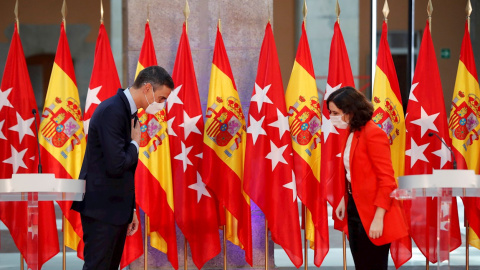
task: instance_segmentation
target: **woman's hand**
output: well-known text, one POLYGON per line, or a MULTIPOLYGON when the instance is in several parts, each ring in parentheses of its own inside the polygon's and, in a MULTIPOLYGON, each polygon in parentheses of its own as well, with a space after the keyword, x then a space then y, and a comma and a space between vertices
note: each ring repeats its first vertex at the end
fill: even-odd
POLYGON ((373 239, 377 239, 383 235, 383 223, 384 217, 386 210, 380 207, 377 207, 375 215, 370 227, 369 233, 369 237, 373 239))
POLYGON ((345 216, 345 200, 343 196, 340 202, 335 211, 336 215, 339 220, 343 220, 345 216))

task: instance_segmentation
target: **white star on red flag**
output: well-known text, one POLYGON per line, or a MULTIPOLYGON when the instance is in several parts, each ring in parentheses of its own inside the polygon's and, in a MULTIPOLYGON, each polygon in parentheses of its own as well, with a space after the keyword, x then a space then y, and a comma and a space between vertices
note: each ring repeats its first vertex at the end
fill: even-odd
POLYGON ((2 131, 4 123, 5 123, 5 120, 1 120, 3 121, 0 121, 0 139, 7 140, 2 131))
POLYGON ((247 129, 247 133, 252 135, 253 144, 255 145, 259 135, 267 135, 265 130, 262 127, 265 116, 264 116, 258 121, 251 115, 250 114, 249 124, 250 124, 248 128, 247 129))
POLYGON ((327 100, 330 95, 337 90, 341 88, 342 84, 343 83, 341 83, 334 87, 332 88, 327 82, 325 93, 324 100, 327 100))
POLYGON ((167 124, 167 131, 169 136, 177 136, 177 135, 174 130, 173 127, 173 123, 175 119, 175 117, 171 117, 173 118, 168 119, 167 124))
POLYGON ((441 163, 440 168, 444 168, 443 167, 446 163, 451 161, 451 154, 449 149, 442 143, 440 149, 436 151, 435 151, 431 153, 441 158, 441 163))
POLYGON ((92 89, 88 88, 87 97, 86 99, 85 112, 87 112, 89 108, 92 104, 96 104, 97 105, 101 103, 101 101, 98 97, 98 94, 102 87, 103 86, 99 86, 97 87, 92 89))
POLYGON ((292 191, 293 202, 295 202, 297 197, 297 193, 295 177, 294 171, 292 169, 292 181, 282 186, 288 189, 291 189, 292 191))
POLYGON ((256 82, 255 84, 255 94, 252 96, 251 101, 252 102, 256 102, 257 104, 259 114, 260 113, 263 103, 273 104, 272 102, 267 95, 268 92, 271 86, 271 84, 270 84, 266 86, 262 89, 256 82))
POLYGON ((270 141, 271 151, 271 152, 267 154, 266 158, 271 160, 272 162, 272 171, 273 171, 279 162, 286 164, 288 164, 283 155, 284 152, 288 146, 289 145, 285 145, 278 148, 273 141, 270 141))
POLYGON ((34 121, 34 117, 30 118, 31 119, 24 120, 18 112, 16 112, 17 124, 17 125, 11 127, 8 129, 14 131, 18 132, 19 140, 21 144, 25 135, 29 135, 33 137, 35 137, 33 130, 31 129, 31 125, 32 125, 34 121))
POLYGON ((194 184, 189 185, 188 188, 195 190, 197 193, 197 203, 199 203, 201 199, 202 196, 212 197, 211 196, 206 188, 206 185, 202 180, 200 173, 197 172, 197 182, 194 184))
POLYGON ((418 102, 418 101, 413 92, 418 85, 419 84, 418 82, 413 84, 412 84, 410 92, 409 99, 410 100, 418 102))
POLYGON ((417 160, 421 160, 427 162, 429 162, 424 153, 429 144, 429 143, 422 145, 417 145, 414 139, 412 137, 411 139, 411 149, 407 150, 406 150, 405 154, 411 157, 411 163, 410 167, 413 168, 413 167, 417 161, 417 160))
POLYGON ((4 106, 13 108, 13 107, 9 100, 8 101, 8 97, 11 91, 12 91, 12 87, 8 89, 4 91, 3 92, 0 88, 0 112, 4 106))
POLYGON ((23 149, 22 151, 18 152, 12 144, 11 147, 11 157, 10 157, 2 162, 4 163, 13 165, 13 174, 17 173, 19 167, 21 167, 27 169, 28 169, 26 165, 23 160, 25 154, 28 149, 28 148, 23 149))
POLYGON ((202 134, 196 125, 199 120, 202 116, 203 115, 198 115, 194 117, 190 118, 186 111, 185 110, 183 114, 184 118, 184 123, 180 124, 179 127, 183 127, 184 129, 184 138, 186 141, 188 137, 193 131, 193 133, 202 134))
POLYGON ((336 134, 340 134, 338 132, 331 122, 331 120, 326 118, 326 116, 322 114, 322 132, 324 136, 324 142, 327 142, 328 136, 329 138, 330 133, 336 134))
POLYGON ((440 113, 429 115, 426 113, 423 107, 421 107, 421 115, 419 119, 410 122, 413 124, 417 125, 421 127, 421 137, 425 136, 424 135, 429 129, 438 132, 438 130, 434 122, 440 113))
POLYGON ((188 155, 192 149, 194 147, 192 146, 186 148, 184 143, 182 140, 181 145, 182 152, 176 156, 175 157, 174 159, 179 160, 181 160, 183 163, 183 167, 184 173, 186 170, 188 165, 193 165, 191 161, 189 160, 188 155))
POLYGON ((289 118, 288 115, 286 117, 277 107, 277 120, 267 125, 270 126, 278 128, 279 134, 279 139, 283 139, 282 138, 286 131, 290 131, 290 128, 288 118, 289 118))
POLYGON ((178 95, 183 85, 179 85, 173 90, 167 99, 167 112, 169 112, 171 108, 172 108, 174 104, 178 104, 183 105, 183 104, 182 100, 178 97, 178 95))

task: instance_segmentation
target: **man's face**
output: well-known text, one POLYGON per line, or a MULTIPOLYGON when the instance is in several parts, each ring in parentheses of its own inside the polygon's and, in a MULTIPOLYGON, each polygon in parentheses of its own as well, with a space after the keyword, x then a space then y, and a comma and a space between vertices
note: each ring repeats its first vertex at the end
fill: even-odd
MULTIPOLYGON (((172 90, 172 89, 165 85, 160 85, 162 86, 157 87, 153 93, 154 98, 157 103, 161 103, 166 101, 172 90)), ((153 91, 153 88, 152 89, 153 91)))
POLYGON ((154 88, 152 84, 150 83, 146 83, 144 89, 144 93, 147 99, 146 99, 148 103, 147 106, 152 103, 154 102, 161 103, 166 101, 172 90, 172 89, 168 87, 165 85, 158 86, 154 88))

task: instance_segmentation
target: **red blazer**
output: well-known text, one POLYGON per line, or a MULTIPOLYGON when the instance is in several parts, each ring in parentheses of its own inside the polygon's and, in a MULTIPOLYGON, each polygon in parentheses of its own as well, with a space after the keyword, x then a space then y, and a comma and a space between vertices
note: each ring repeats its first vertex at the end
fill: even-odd
MULTIPOLYGON (((373 220, 377 207, 381 207, 387 210, 385 214, 384 221, 383 233, 381 237, 376 239, 369 239, 376 245, 383 245, 394 241, 408 235, 408 229, 403 209, 399 201, 390 197, 390 194, 397 186, 394 176, 394 172, 391 161, 389 141, 385 132, 372 121, 370 121, 359 131, 354 132, 352 140, 350 155, 350 170, 352 190, 352 195, 355 201, 360 218, 364 228, 368 235, 371 223, 373 220)), ((343 150, 342 157, 341 168, 343 172, 345 171, 343 163, 343 150)), ((342 173, 343 179, 345 181, 345 173, 342 173)))

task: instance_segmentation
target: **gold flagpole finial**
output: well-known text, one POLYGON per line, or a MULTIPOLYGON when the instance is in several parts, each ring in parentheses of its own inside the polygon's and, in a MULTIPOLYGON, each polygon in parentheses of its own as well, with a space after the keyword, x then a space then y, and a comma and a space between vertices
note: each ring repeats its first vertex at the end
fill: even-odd
POLYGON ((64 24, 64 28, 66 32, 66 21, 67 11, 66 0, 63 0, 63 2, 61 10, 62 17, 62 21, 64 24))
POLYGON ((149 19, 150 9, 150 2, 147 0, 147 23, 149 23, 149 19))
POLYGON ((19 25, 18 10, 18 0, 16 0, 14 11, 15 19, 17 26, 17 30, 18 34, 20 32, 19 29, 19 25))
POLYGON ((304 0, 303 11, 303 19, 304 23, 306 23, 306 19, 308 11, 307 7, 306 0, 304 0))
POLYGON ((218 22, 218 28, 221 34, 222 30, 221 24, 221 20, 219 17, 218 22))
POLYGON ((336 3, 335 11, 336 13, 337 18, 337 22, 340 23, 340 19, 339 18, 341 11, 339 4, 339 1, 337 0, 336 3))
POLYGON ((389 1, 385 0, 384 5, 382 10, 384 17, 385 22, 389 21, 388 20, 388 16, 390 11, 389 8, 388 2, 389 1))
POLYGON ((188 0, 186 0, 185 3, 185 7, 183 13, 184 13, 185 19, 186 30, 188 33, 188 19, 190 14, 190 10, 188 2, 188 0))
POLYGON ((468 24, 468 30, 470 33, 470 17, 473 9, 472 8, 471 2, 472 1, 468 0, 467 4, 466 9, 468 24))
POLYGON ((270 0, 268 3, 268 8, 267 6, 268 10, 268 21, 270 24, 271 20, 271 9, 270 0))
POLYGON ((100 21, 102 25, 104 22, 103 18, 104 14, 103 4, 103 0, 100 0, 100 5, 101 3, 100 8, 101 17, 100 21))
POLYGON ((427 11, 429 23, 429 30, 431 31, 432 24, 432 20, 433 6, 431 0, 429 0, 427 7, 427 11))

